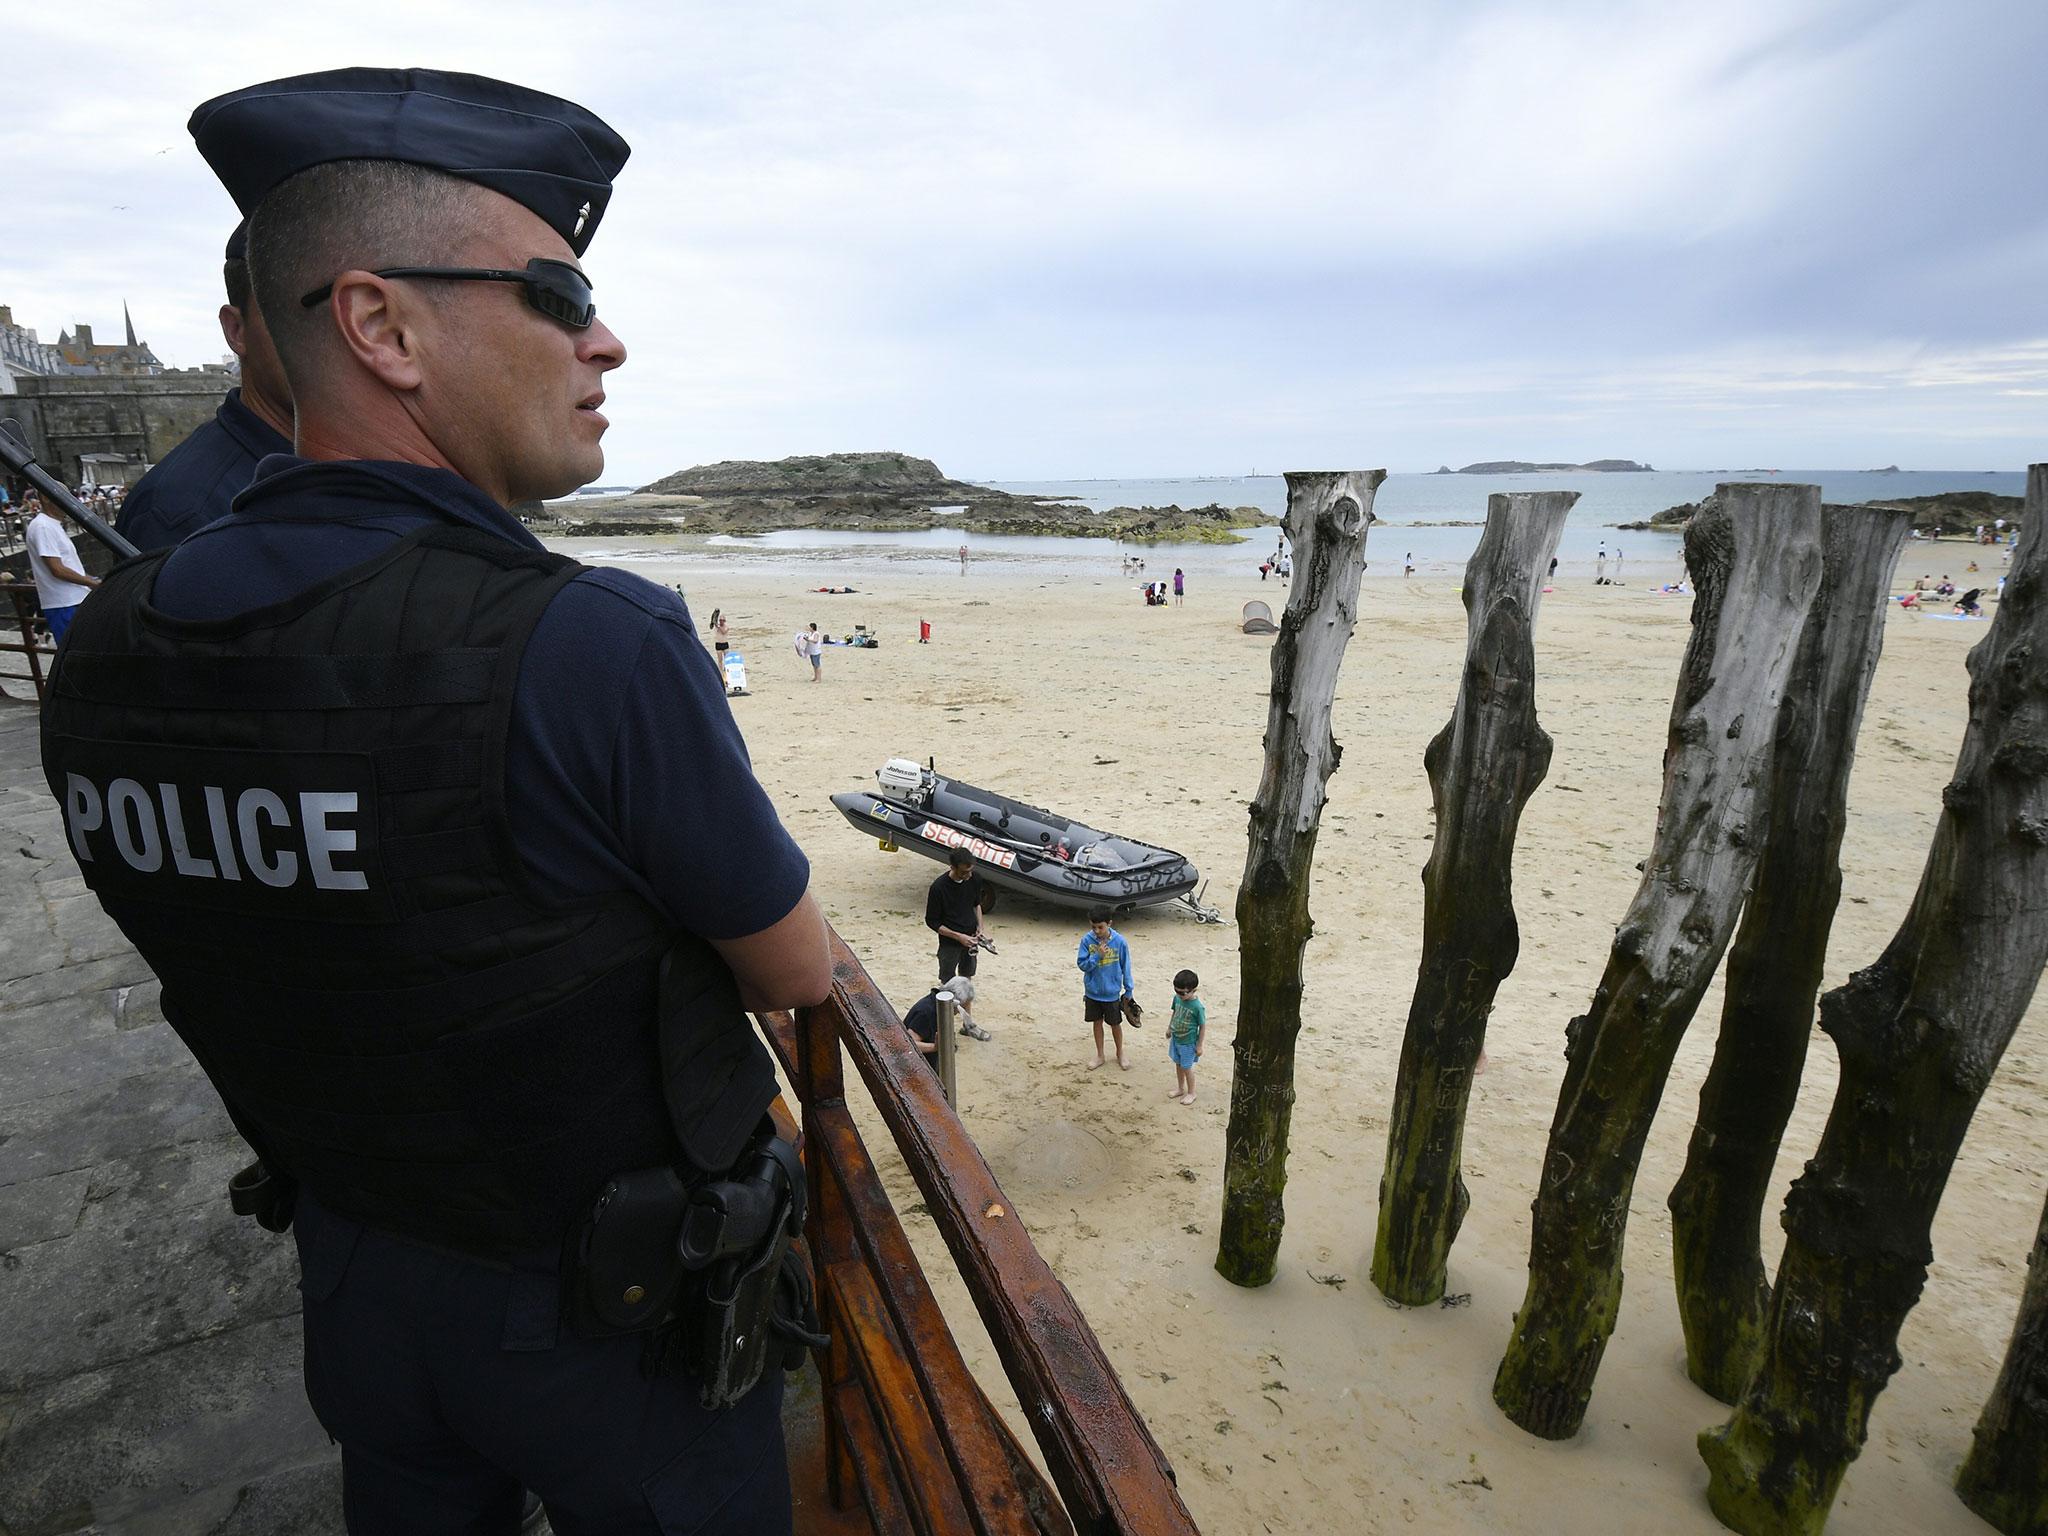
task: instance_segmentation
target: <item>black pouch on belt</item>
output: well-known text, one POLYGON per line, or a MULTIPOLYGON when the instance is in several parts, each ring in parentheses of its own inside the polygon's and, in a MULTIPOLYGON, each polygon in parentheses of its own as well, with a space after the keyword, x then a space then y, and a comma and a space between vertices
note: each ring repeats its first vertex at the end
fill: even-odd
POLYGON ((691 1192, 673 1169, 663 1166, 622 1173, 607 1181, 585 1222, 572 1235, 573 1250, 565 1267, 569 1321, 579 1336, 601 1337, 652 1330, 670 1318, 688 1277, 679 1255, 678 1241, 691 1192))

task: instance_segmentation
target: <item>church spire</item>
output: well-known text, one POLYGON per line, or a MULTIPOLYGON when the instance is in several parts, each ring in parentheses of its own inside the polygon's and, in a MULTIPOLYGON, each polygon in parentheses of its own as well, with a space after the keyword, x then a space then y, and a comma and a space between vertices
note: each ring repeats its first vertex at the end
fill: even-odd
POLYGON ((130 348, 134 348, 139 345, 132 319, 129 313, 128 305, 124 298, 124 321, 126 325, 126 345, 130 348))

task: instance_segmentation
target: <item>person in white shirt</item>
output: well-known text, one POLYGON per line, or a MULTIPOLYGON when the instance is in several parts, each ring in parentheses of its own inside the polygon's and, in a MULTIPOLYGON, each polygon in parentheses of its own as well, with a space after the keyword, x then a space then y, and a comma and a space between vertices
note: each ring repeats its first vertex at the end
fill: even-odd
POLYGON ((33 514, 27 526, 26 540, 30 563, 40 605, 54 641, 61 644, 75 611, 88 593, 101 584, 97 578, 85 573, 74 543, 61 522, 42 505, 39 494, 32 490, 25 499, 24 509, 33 514))
POLYGON ((809 660, 812 670, 812 682, 822 681, 822 653, 824 641, 816 623, 811 623, 806 631, 799 631, 794 638, 795 648, 798 655, 809 660))

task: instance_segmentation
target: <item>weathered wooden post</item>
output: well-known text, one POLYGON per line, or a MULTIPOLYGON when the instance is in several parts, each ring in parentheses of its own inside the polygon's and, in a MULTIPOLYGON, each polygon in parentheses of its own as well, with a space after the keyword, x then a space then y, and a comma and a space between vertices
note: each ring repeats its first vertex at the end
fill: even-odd
POLYGON ((1958 1475, 1957 1490, 1966 1505, 2005 1536, 2048 1536, 2048 1206, 2043 1215, 2029 1259, 2029 1273, 2012 1339, 2000 1374, 1975 1429, 1973 1446, 1958 1475))
POLYGON ((1687 527, 1685 556, 1698 593, 1672 713, 1656 835, 1640 886, 1618 930, 1590 1011, 1567 1027, 1566 1072, 1536 1196, 1528 1290, 1494 1386, 1495 1401, 1514 1422, 1542 1438, 1565 1439, 1579 1428, 1618 1309, 1625 1230, 1636 1167, 1673 1058, 1730 936, 1766 828, 1766 787, 1778 705, 1821 569, 1819 492, 1809 485, 1721 485, 1687 527))
POLYGON ((1283 525, 1294 555, 1294 580, 1272 653, 1270 699, 1263 772, 1250 815, 1248 857, 1236 905, 1241 967, 1217 1271, 1235 1284, 1258 1287, 1272 1280, 1283 1226, 1287 1141, 1294 1095, 1294 1052, 1301 1019, 1302 953, 1313 929, 1308 906, 1311 867, 1326 783, 1341 757, 1330 722, 1338 674, 1353 629, 1373 499, 1386 471, 1288 473, 1288 508, 1283 525))
POLYGON ((1898 510, 1830 506, 1823 508, 1823 576, 1803 631, 1781 705, 1769 792, 1770 823, 1735 941, 1729 952, 1721 1029, 1683 1173, 1670 1195, 1678 1302, 1691 1380, 1722 1401, 1733 1404, 1754 1369, 1770 1294, 1758 1240, 1763 1208, 1782 1136, 1797 1098, 1830 929, 1841 891, 1839 852, 1845 828, 1847 791, 1864 704, 1881 649, 1892 573, 1911 515, 1898 510))
POLYGON ((1484 532, 1464 577, 1469 646, 1453 718, 1426 748, 1424 763, 1434 799, 1435 838, 1422 875, 1425 899, 1422 959, 1408 1017, 1390 1121, 1372 1269, 1372 1281, 1389 1298, 1412 1306, 1437 1300, 1445 1290, 1447 1257, 1469 1202, 1459 1165, 1471 1083, 1495 994, 1516 963, 1520 939, 1511 897, 1512 858, 1521 810, 1547 771, 1553 744, 1536 719, 1533 627, 1547 568, 1577 491, 1492 494, 1484 532))
POLYGON ((2048 532, 2048 463, 2030 469, 2025 521, 2004 596, 1989 633, 1969 654, 1970 719, 1913 905, 1879 960, 1821 999, 1820 1022, 1841 1055, 1841 1079, 1818 1152, 1791 1190, 1782 1216, 1787 1239, 1776 1277, 1759 1366, 1728 1423, 1700 1435, 1711 1507, 1724 1523, 1748 1536, 1811 1536, 1821 1530, 1843 1475, 1863 1445, 1872 1404, 1898 1366, 1897 1333, 1925 1283, 1933 1216, 1973 1111, 2048 963, 2048 532))

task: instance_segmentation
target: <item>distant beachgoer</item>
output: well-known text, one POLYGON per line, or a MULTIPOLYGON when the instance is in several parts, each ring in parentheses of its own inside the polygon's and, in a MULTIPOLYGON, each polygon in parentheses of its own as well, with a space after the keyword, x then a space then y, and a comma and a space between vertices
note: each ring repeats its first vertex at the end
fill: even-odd
POLYGON ((930 643, 932 628, 929 621, 920 619, 919 624, 919 630, 918 643, 923 644, 930 643))
POLYGON ((1412 551, 1404 555, 1404 579, 1412 577, 1415 569, 1413 561, 1412 551))
POLYGON ((1609 556, 1604 541, 1599 547, 1596 559, 1596 584, 1607 584, 1606 565, 1609 556))
POLYGON ((1548 573, 1551 578, 1555 578, 1558 564, 1558 558, 1554 555, 1550 558, 1548 573))
POLYGON ((1173 575, 1173 590, 1174 600, 1176 607, 1184 604, 1184 573, 1182 568, 1176 568, 1173 575))
POLYGON ((710 627, 713 635, 715 652, 722 654, 729 649, 729 625, 721 609, 714 609, 710 619, 710 627))
POLYGON ((1129 944, 1111 925, 1111 912, 1099 907, 1089 913, 1090 931, 1080 939, 1076 962, 1084 977, 1084 1021, 1092 1025, 1096 1057, 1087 1070, 1094 1070, 1106 1064, 1103 1029, 1106 1023, 1112 1034, 1117 1064, 1121 1069, 1130 1070, 1124 1055, 1122 1024, 1127 1016, 1135 1027, 1141 1019, 1134 1000, 1129 944))
POLYGON ((1970 588, 1956 599, 1953 605, 1957 611, 1968 617, 1981 617, 1981 610, 1978 601, 1982 588, 1970 588))
POLYGON ((1927 591, 1928 576, 1923 573, 1920 577, 1916 579, 1913 585, 1912 591, 1916 593, 1921 593, 1927 591))
POLYGON ((1624 553, 1617 547, 1614 552, 1614 575, 1609 584, 1621 584, 1624 557, 1624 553))
POLYGON ((1261 563, 1259 567, 1259 571, 1262 582, 1267 580, 1273 567, 1273 562, 1269 560, 1261 563))
POLYGON ((1282 553, 1278 562, 1277 573, 1284 585, 1291 581, 1291 556, 1282 553))
POLYGON ((1197 995, 1199 980, 1195 971, 1183 969, 1172 978, 1175 994, 1168 1031, 1168 1054, 1176 1069, 1176 1087, 1167 1097, 1185 1105, 1192 1105, 1196 1099, 1194 1069, 1201 1056, 1206 1028, 1206 1007, 1197 995))
POLYGON ((816 623, 812 621, 806 631, 799 632, 795 637, 795 647, 798 655, 809 660, 812 670, 812 681, 816 683, 822 680, 822 653, 824 641, 816 623))
POLYGON ((958 553, 961 566, 964 572, 968 562, 968 546, 963 542, 959 547, 958 553))

